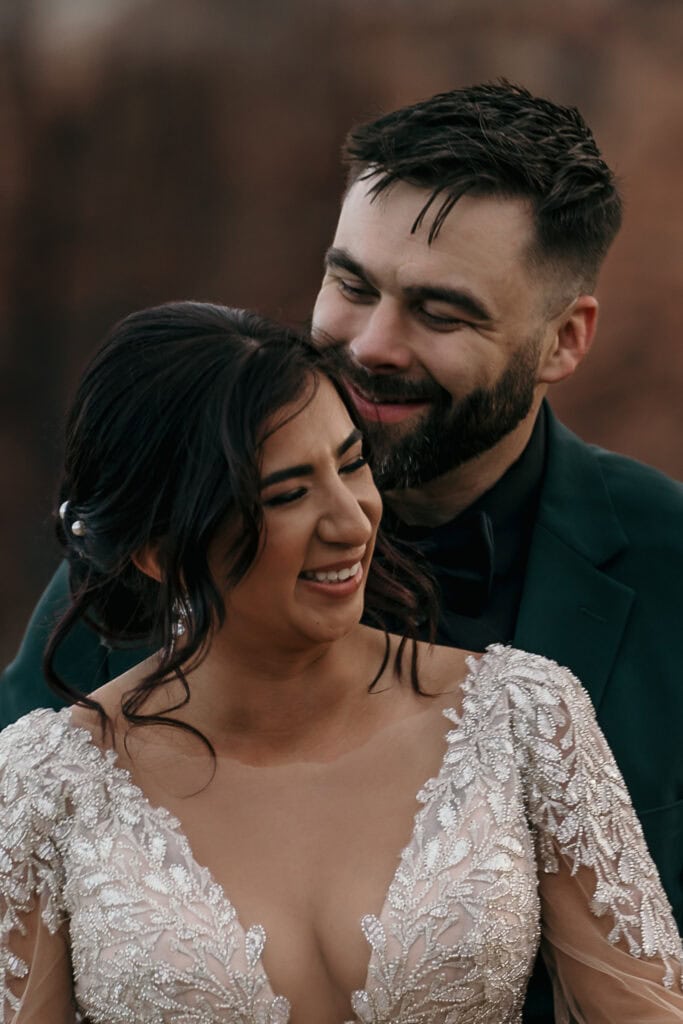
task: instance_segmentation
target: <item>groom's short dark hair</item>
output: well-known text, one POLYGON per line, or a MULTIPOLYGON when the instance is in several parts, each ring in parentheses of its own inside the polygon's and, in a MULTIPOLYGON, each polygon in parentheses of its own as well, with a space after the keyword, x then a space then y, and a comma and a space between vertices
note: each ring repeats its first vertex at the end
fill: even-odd
POLYGON ((537 239, 529 255, 534 260, 573 276, 584 290, 593 288, 602 261, 621 224, 622 205, 614 175, 601 156, 591 132, 578 111, 532 95, 525 88, 504 81, 448 91, 352 129, 347 137, 343 155, 349 168, 349 186, 360 178, 371 177, 370 193, 374 198, 399 180, 432 192, 415 222, 413 231, 430 216, 429 241, 433 240, 456 202, 463 195, 525 198, 531 204, 537 239))

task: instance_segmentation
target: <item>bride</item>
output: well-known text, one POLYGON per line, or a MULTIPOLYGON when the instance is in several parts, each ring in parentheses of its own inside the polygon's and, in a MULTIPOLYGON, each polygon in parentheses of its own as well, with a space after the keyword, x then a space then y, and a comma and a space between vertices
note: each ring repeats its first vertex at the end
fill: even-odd
POLYGON ((557 1021, 589 1024, 683 1020, 680 939, 623 783, 582 688, 570 672, 537 656, 498 646, 479 657, 391 635, 359 621, 391 622, 410 635, 432 606, 431 589, 377 533, 382 506, 368 466, 356 414, 324 357, 291 333, 246 312, 184 302, 134 314, 116 326, 83 377, 69 420, 58 532, 71 566, 73 605, 56 630, 45 662, 51 682, 73 705, 59 712, 36 710, 0 736, 0 1021, 15 1024, 181 1024, 503 1024, 517 1021, 539 940, 553 979, 557 1021), (87 698, 61 684, 55 652, 63 635, 81 619, 94 623, 106 644, 155 642, 159 653, 87 698))

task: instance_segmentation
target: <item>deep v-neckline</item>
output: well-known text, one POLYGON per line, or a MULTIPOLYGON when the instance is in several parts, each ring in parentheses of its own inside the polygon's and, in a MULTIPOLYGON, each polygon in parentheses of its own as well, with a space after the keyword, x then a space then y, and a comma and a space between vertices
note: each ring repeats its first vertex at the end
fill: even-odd
MULTIPOLYGON (((110 748, 105 750, 98 746, 89 728, 72 723, 70 707, 61 711, 73 735, 80 738, 99 755, 104 770, 124 784, 128 795, 134 795, 146 817, 160 829, 165 829, 172 834, 183 857, 197 876, 207 882, 219 896, 220 909, 236 930, 248 961, 259 974, 259 979, 269 1002, 288 1006, 288 1020, 291 1016, 291 1005, 287 997, 274 992, 262 958, 267 936, 266 928, 258 921, 245 929, 236 907, 225 888, 216 878, 212 870, 196 859, 189 839, 176 815, 162 804, 156 805, 148 798, 127 768, 117 765, 118 753, 110 748)), ((420 786, 414 797, 419 805, 414 812, 411 831, 407 842, 397 854, 396 865, 377 915, 367 912, 358 921, 359 932, 363 935, 363 923, 368 917, 381 922, 386 919, 392 895, 399 882, 401 867, 416 842, 424 818, 428 815, 431 801, 438 790, 440 781, 448 764, 448 753, 455 735, 460 733, 468 715, 469 705, 467 698, 478 671, 493 648, 489 647, 481 657, 468 656, 466 660, 467 672, 458 684, 459 706, 449 705, 441 709, 441 716, 452 724, 443 734, 444 748, 443 755, 436 770, 420 786)), ((376 954, 374 946, 370 944, 370 950, 363 988, 353 990, 349 996, 350 1002, 362 997, 371 998, 372 969, 376 954)), ((358 1024, 360 1018, 354 1013, 354 1019, 343 1024, 358 1024)))

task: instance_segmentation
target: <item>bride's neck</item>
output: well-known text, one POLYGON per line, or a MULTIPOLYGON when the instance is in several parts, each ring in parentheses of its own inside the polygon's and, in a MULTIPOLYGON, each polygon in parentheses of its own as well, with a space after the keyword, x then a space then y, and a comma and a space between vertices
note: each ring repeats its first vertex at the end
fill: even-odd
MULTIPOLYGON (((367 698, 368 687, 381 664, 382 650, 375 632, 360 626, 347 636, 326 645, 299 651, 249 651, 221 641, 213 644, 205 659, 187 678, 192 698, 179 715, 209 738, 215 747, 229 749, 234 756, 253 759, 317 753, 324 758, 326 746, 333 747, 347 731, 367 698)), ((164 701, 174 694, 166 692, 164 701)))

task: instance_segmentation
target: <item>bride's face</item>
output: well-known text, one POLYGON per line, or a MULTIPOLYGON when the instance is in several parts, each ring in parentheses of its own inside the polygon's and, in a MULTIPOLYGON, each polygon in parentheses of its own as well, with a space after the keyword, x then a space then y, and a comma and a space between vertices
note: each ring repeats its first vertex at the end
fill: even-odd
POLYGON ((328 642, 344 635, 359 621, 363 611, 364 589, 381 513, 381 499, 362 453, 362 439, 331 383, 323 377, 311 401, 300 399, 279 411, 267 430, 275 428, 263 445, 260 475, 264 530, 260 552, 244 578, 226 597, 227 625, 230 630, 248 630, 272 645, 298 646, 302 643, 328 642))

